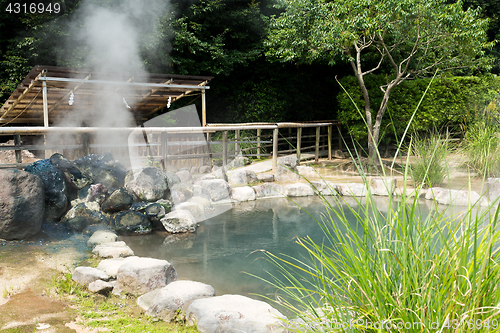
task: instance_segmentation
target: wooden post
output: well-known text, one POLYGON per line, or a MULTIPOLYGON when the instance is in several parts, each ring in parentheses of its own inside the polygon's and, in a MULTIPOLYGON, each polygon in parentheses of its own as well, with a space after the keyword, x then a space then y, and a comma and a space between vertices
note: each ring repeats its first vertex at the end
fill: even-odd
MULTIPOLYGON (((47 88, 46 81, 42 81, 42 89, 43 109, 44 127, 49 127, 48 114, 48 107, 47 88)), ((51 154, 51 151, 44 150, 45 154, 45 158, 49 158, 51 154)), ((44 141, 46 145, 47 143, 47 135, 44 135, 44 141)))
POLYGON ((319 158, 319 151, 320 133, 320 129, 319 125, 316 129, 316 136, 315 153, 315 162, 318 162, 319 158))
MULTIPOLYGON (((15 153, 16 163, 21 164, 22 162, 22 157, 21 150, 15 150, 15 153)), ((14 143, 16 146, 20 146, 21 144, 21 139, 19 134, 15 134, 17 135, 14 135, 14 143)))
POLYGON ((292 150, 293 148, 293 146, 291 140, 292 132, 292 128, 290 128, 292 127, 288 128, 288 139, 287 139, 289 144, 289 148, 287 149, 292 150))
POLYGON ((168 136, 167 138, 168 133, 166 132, 161 132, 160 137, 160 146, 161 152, 160 150, 161 165, 164 172, 168 171, 167 170, 168 152, 168 136))
POLYGON ((223 163, 224 168, 227 164, 227 143, 228 131, 224 131, 223 134, 222 144, 223 162, 223 163))
POLYGON ((298 127, 297 130, 297 157, 300 165, 301 153, 301 141, 302 131, 302 127, 298 127))
POLYGON ((83 155, 86 156, 90 154, 90 134, 86 133, 82 133, 81 135, 82 147, 83 155))
POLYGON ((273 171, 276 171, 277 167, 278 148, 278 139, 279 129, 277 128, 276 127, 273 131, 273 153, 272 167, 273 171))
POLYGON ((206 138, 208 153, 208 160, 206 164, 212 168, 213 167, 212 162, 212 158, 211 141, 211 133, 206 133, 206 138))
POLYGON ((240 130, 235 130, 235 155, 238 155, 240 151, 240 144, 238 142, 240 138, 240 130))
POLYGON ((206 99, 205 90, 203 90, 201 91, 202 101, 202 126, 205 127, 206 125, 206 99))
POLYGON ((332 160, 332 142, 331 138, 332 134, 332 125, 331 125, 329 126, 328 127, 328 159, 331 160, 332 160))
POLYGON ((258 158, 261 158, 261 129, 257 129, 257 152, 258 158))
POLYGON ((339 125, 337 125, 338 133, 338 149, 341 150, 343 149, 342 138, 341 126, 339 125))

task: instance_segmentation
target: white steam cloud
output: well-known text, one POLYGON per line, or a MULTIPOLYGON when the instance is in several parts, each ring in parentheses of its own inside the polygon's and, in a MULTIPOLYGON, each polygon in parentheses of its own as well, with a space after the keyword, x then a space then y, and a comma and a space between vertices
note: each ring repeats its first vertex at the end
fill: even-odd
MULTIPOLYGON (((84 57, 80 60, 85 69, 95 73, 94 77, 87 78, 119 81, 136 80, 147 80, 147 72, 144 68, 141 53, 145 43, 150 42, 157 34, 156 30, 159 17, 165 14, 169 5, 168 1, 154 0, 139 1, 135 0, 113 1, 98 1, 86 0, 75 14, 70 31, 71 40, 67 44, 65 48, 66 55, 84 52, 84 57)), ((71 100, 74 109, 64 118, 59 120, 56 126, 124 127, 137 126, 129 109, 134 106, 137 101, 130 88, 123 86, 102 85, 98 87, 93 86, 99 93, 91 95, 86 94, 84 89, 75 90, 71 100), (86 101, 85 105, 78 101, 86 101)), ((122 137, 115 135, 100 135, 96 138, 99 144, 109 144, 126 145, 127 141, 126 135, 122 137)))

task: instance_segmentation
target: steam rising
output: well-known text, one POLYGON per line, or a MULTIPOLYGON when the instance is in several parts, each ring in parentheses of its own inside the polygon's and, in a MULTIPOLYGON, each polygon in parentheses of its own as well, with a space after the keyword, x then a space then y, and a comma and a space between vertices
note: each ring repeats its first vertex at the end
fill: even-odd
MULTIPOLYGON (((147 72, 144 68, 140 50, 144 48, 144 42, 151 42, 152 36, 157 36, 156 30, 159 17, 165 14, 168 6, 168 2, 159 0, 139 1, 135 0, 115 1, 96 1, 86 0, 73 17, 70 29, 71 40, 66 43, 64 57, 82 53, 86 55, 80 60, 86 69, 92 72, 106 74, 101 77, 92 77, 88 79, 100 79, 117 81, 138 80, 147 81, 147 72)), ((132 127, 137 125, 129 109, 134 106, 137 101, 137 96, 129 87, 104 85, 95 88, 100 92, 91 96, 85 94, 83 89, 76 90, 71 97, 71 103, 74 109, 64 119, 60 119, 56 126, 124 127, 132 127), (79 105, 78 101, 91 99, 91 107, 79 105)), ((127 136, 119 137, 115 134, 106 136, 101 134, 97 138, 99 144, 127 144, 127 136)), ((51 138, 57 142, 62 138, 51 138)))

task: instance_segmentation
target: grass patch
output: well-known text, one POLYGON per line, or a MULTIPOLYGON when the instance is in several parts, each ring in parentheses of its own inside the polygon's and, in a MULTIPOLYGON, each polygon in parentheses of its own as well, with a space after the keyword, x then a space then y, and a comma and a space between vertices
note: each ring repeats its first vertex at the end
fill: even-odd
POLYGON ((464 153, 467 157, 466 165, 474 171, 483 176, 495 177, 500 175, 500 137, 497 135, 500 129, 498 125, 492 121, 480 120, 471 126, 468 130, 462 145, 464 153))
POLYGON ((440 186, 447 174, 448 170, 446 160, 451 151, 448 138, 442 138, 436 133, 432 133, 427 136, 415 135, 408 149, 408 153, 414 155, 414 160, 411 166, 411 178, 416 186, 422 185, 426 187, 440 186))
POLYGON ((70 303, 77 309, 78 315, 84 325, 91 328, 105 328, 110 332, 143 333, 143 332, 158 333, 162 332, 183 333, 194 333, 198 332, 197 328, 184 326, 184 323, 168 323, 146 316, 141 309, 137 306, 135 297, 121 297, 114 295, 105 296, 89 292, 86 288, 73 281, 70 273, 60 275, 54 279, 54 289, 60 297, 70 303))

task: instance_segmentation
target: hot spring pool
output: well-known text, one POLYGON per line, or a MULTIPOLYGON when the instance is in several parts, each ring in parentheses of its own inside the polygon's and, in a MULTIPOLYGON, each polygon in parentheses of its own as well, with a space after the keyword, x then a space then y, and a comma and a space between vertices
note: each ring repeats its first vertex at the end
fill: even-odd
MULTIPOLYGON (((281 253, 297 257, 306 253, 293 241, 297 237, 309 236, 318 243, 324 239, 323 231, 313 217, 319 219, 325 211, 323 203, 316 197, 294 198, 295 203, 285 199, 267 199, 241 203, 219 215, 202 222, 196 233, 190 234, 175 235, 159 232, 148 235, 120 237, 133 249, 136 255, 167 260, 174 265, 180 279, 200 281, 212 285, 215 289, 217 295, 228 294, 238 294, 258 298, 251 294, 272 295, 275 290, 266 283, 245 273, 270 278, 266 271, 275 271, 273 265, 267 262, 264 255, 260 250, 266 250, 276 254, 281 253)), ((377 206, 382 213, 387 205, 387 198, 376 197, 377 206)), ((347 216, 355 227, 354 216, 345 209, 347 216)), ((356 206, 356 201, 351 198, 345 198, 352 207, 356 206)), ((424 211, 429 211, 425 204, 420 204, 424 211)), ((330 202, 334 204, 334 199, 329 197, 330 202)))

